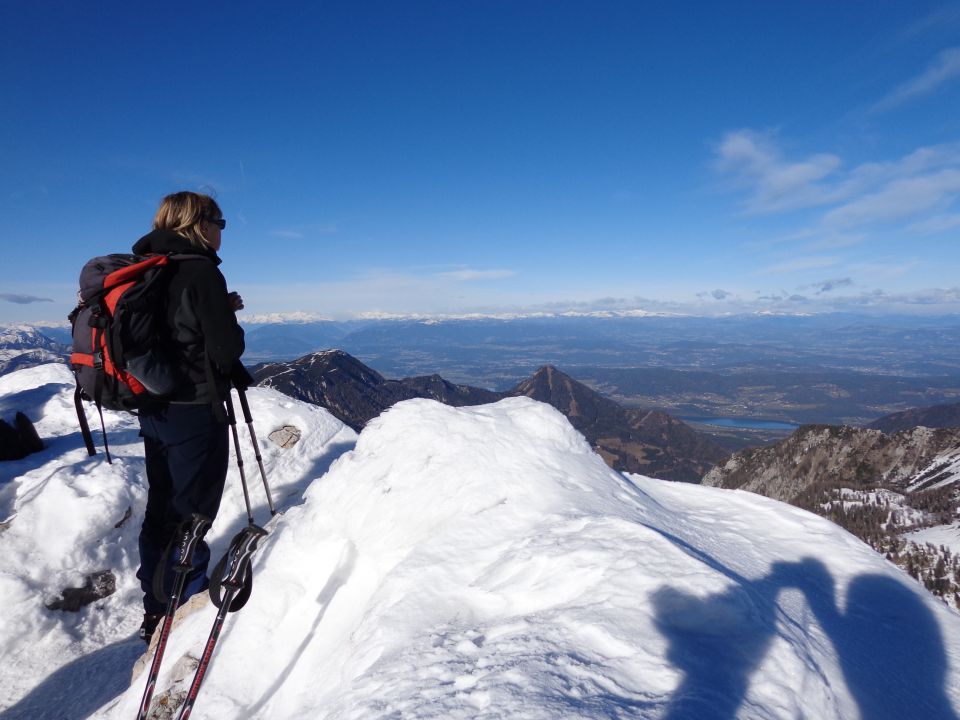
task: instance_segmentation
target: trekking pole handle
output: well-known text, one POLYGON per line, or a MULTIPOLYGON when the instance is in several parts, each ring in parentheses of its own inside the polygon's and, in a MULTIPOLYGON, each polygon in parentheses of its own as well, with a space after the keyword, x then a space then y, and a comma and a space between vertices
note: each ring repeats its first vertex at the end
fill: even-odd
POLYGON ((192 570, 192 558, 198 544, 203 538, 210 526, 212 521, 207 517, 195 512, 183 525, 181 535, 178 546, 179 552, 178 562, 174 569, 179 572, 192 570))
POLYGON ((246 526, 234 539, 228 551, 228 560, 219 584, 228 589, 238 589, 243 586, 244 579, 247 573, 253 554, 260 540, 268 534, 266 530, 256 525, 251 525, 246 526))

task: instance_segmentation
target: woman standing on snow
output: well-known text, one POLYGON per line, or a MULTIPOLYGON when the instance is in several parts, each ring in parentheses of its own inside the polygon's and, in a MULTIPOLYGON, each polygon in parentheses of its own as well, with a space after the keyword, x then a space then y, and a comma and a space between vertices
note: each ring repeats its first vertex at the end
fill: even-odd
MULTIPOLYGON (((218 268, 221 233, 227 224, 217 203, 210 196, 184 191, 165 196, 156 214, 152 231, 134 244, 133 252, 140 255, 152 253, 180 253, 192 256, 172 262, 167 298, 165 332, 161 342, 178 374, 175 392, 140 412, 141 435, 144 440, 147 477, 149 488, 145 515, 139 539, 140 565, 137 575, 144 593, 144 616, 139 635, 148 643, 165 610, 165 601, 154 595, 154 577, 162 560, 165 564, 163 585, 168 594, 172 579, 173 552, 165 553, 180 526, 196 512, 214 520, 220 506, 228 465, 228 429, 223 403, 230 390, 231 377, 237 384, 249 385, 249 377, 238 361, 244 350, 244 334, 234 314, 244 306, 238 293, 228 293, 225 279, 218 268)), ((206 573, 210 555, 209 547, 202 540, 195 549, 192 572, 188 573, 180 602, 205 589, 209 583, 206 573)))

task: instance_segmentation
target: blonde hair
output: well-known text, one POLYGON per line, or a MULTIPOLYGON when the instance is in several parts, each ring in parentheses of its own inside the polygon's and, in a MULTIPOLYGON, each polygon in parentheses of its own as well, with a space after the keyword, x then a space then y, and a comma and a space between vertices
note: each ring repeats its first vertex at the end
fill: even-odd
POLYGON ((164 197, 153 221, 153 228, 171 230, 183 236, 194 246, 206 249, 210 247, 202 232, 201 224, 205 220, 214 220, 222 217, 222 212, 215 200, 210 196, 187 191, 181 191, 164 197))

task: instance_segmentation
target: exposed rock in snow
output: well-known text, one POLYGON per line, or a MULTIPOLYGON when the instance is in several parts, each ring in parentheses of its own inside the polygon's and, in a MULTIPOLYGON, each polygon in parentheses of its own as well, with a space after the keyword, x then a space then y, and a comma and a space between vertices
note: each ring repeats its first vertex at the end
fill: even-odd
POLYGON ((287 425, 272 432, 268 437, 273 442, 280 447, 286 449, 293 446, 300 440, 301 432, 297 427, 287 425))
POLYGON ((110 570, 99 572, 85 576, 82 587, 69 587, 62 590, 59 598, 45 605, 48 610, 60 610, 74 612, 85 606, 109 596, 116 590, 116 578, 110 570))

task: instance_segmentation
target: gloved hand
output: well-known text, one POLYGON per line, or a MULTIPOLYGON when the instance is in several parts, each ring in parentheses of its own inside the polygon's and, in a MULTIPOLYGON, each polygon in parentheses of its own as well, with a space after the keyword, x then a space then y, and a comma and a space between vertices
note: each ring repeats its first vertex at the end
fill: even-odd
POLYGON ((254 384, 254 379, 239 360, 232 367, 230 375, 231 382, 236 389, 245 390, 254 384))

